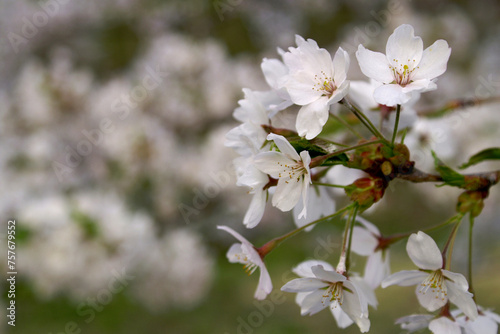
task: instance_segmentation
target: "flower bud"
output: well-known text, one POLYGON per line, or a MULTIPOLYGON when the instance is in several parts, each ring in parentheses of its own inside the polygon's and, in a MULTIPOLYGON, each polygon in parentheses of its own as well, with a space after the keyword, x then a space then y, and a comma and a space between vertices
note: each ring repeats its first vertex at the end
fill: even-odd
POLYGON ((358 179, 352 184, 346 187, 345 190, 346 193, 350 198, 353 202, 357 202, 361 211, 366 210, 383 197, 385 190, 387 186, 387 182, 383 178, 366 177, 358 179))
POLYGON ((484 200, 488 195, 488 191, 466 191, 459 196, 456 210, 461 213, 469 213, 473 217, 477 217, 481 212, 484 206, 484 200))

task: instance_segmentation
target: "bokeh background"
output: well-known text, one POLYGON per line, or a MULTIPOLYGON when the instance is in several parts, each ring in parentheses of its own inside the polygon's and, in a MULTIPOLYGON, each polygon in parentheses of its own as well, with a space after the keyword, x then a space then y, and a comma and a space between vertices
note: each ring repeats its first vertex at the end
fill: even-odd
MULTIPOLYGON (((270 207, 259 227, 247 231, 240 222, 251 199, 244 189, 236 187, 231 162, 235 154, 224 146, 224 134, 237 124, 231 115, 245 87, 257 90, 267 89, 259 67, 263 57, 277 58, 276 48, 293 46, 295 33, 313 39, 332 52, 342 45, 352 56, 350 78, 363 79, 352 54, 360 43, 373 50, 384 51, 387 38, 400 23, 412 24, 427 46, 439 38, 446 39, 453 49, 447 72, 438 81, 439 90, 425 95, 418 106, 421 110, 442 106, 449 100, 459 98, 489 98, 500 95, 500 6, 494 0, 446 1, 287 0, 279 1, 247 0, 142 0, 84 1, 68 0, 26 1, 1 0, 0 9, 0 210, 3 227, 13 217, 17 222, 16 328, 6 326, 5 315, 8 300, 2 283, 0 332, 27 333, 269 333, 340 332, 327 310, 312 317, 300 317, 293 295, 276 292, 274 302, 256 303, 252 297, 257 283, 257 274, 247 277, 240 266, 227 263, 225 253, 234 240, 214 227, 219 224, 230 225, 258 245, 293 228, 292 216, 270 207)), ((456 111, 444 119, 422 121, 411 133, 418 167, 432 172, 428 147, 433 147, 448 164, 456 166, 481 149, 500 145, 500 105, 490 103, 456 111)), ((365 215, 385 233, 410 231, 439 223, 452 215, 459 190, 395 182, 382 202, 365 215)), ((500 310, 499 186, 495 187, 476 225, 474 259, 475 287, 479 304, 500 310)), ((289 278, 289 269, 301 261, 324 253, 324 259, 336 264, 339 250, 328 251, 329 245, 340 245, 340 224, 330 224, 293 238, 266 258, 276 290, 289 278)), ((395 287, 376 291, 381 305, 370 313, 373 333, 401 333, 393 319, 420 311, 412 288, 395 287)), ((466 273, 466 223, 460 231, 454 253, 454 270, 466 273)), ((393 271, 413 268, 400 242, 393 251, 393 271)), ((485 163, 470 171, 500 169, 497 163, 485 163)), ((6 229, 2 227, 0 246, 6 255, 6 229)), ((433 234, 442 245, 447 230, 433 234)), ((362 272, 364 259, 355 257, 355 266, 362 272)), ((7 273, 6 260, 1 260, 0 269, 7 273)), ((343 332, 357 333, 355 326, 343 332)))

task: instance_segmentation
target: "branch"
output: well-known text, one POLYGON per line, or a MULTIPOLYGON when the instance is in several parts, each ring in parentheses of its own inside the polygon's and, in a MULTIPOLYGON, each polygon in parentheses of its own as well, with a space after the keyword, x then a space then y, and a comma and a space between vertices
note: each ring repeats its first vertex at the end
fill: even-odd
MULTIPOLYGON (((416 183, 429 182, 444 182, 443 178, 439 175, 426 173, 416 168, 414 168, 411 173, 405 174, 400 173, 396 174, 396 178, 398 178, 412 182, 416 183)), ((498 171, 488 172, 482 173, 466 174, 463 176, 470 177, 478 177, 483 179, 487 181, 491 185, 497 184, 500 180, 500 170, 498 171)))
POLYGON ((463 99, 459 99, 453 100, 449 102, 444 106, 439 109, 431 108, 423 110, 420 110, 416 113, 420 116, 429 117, 438 117, 442 116, 447 113, 451 112, 458 109, 467 108, 483 104, 488 103, 500 102, 500 96, 494 96, 486 98, 482 99, 476 98, 463 99))

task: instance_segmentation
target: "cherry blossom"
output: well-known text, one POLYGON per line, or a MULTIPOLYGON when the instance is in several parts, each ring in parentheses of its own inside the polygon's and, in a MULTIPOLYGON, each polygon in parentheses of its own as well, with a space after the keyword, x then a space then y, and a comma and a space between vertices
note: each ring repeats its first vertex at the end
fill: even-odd
POLYGON ((350 280, 345 276, 338 273, 329 265, 323 268, 323 264, 319 264, 310 266, 311 275, 307 273, 307 269, 301 268, 309 276, 292 280, 285 284, 281 289, 282 291, 299 293, 296 300, 301 307, 301 315, 313 315, 329 306, 340 327, 344 328, 355 322, 363 333, 368 332, 370 326, 370 322, 368 318, 368 300, 363 292, 363 288, 353 281, 350 280), (340 313, 337 309, 342 310, 345 314, 340 313), (346 314, 349 319, 345 318, 346 314))
POLYGON ((409 257, 421 270, 401 271, 391 275, 384 280, 381 285, 384 288, 388 286, 396 284, 402 286, 417 285, 416 292, 417 297, 421 305, 429 311, 434 311, 442 307, 449 301, 457 306, 471 319, 476 319, 478 315, 476 304, 472 298, 472 294, 468 290, 469 286, 464 276, 460 274, 443 269, 443 259, 438 247, 433 239, 423 232, 419 232, 410 236, 406 247, 409 257))
POLYGON ((277 186, 272 201, 272 205, 283 211, 289 211, 297 204, 302 196, 303 201, 303 209, 299 214, 299 218, 306 217, 307 209, 307 199, 308 189, 311 182, 310 171, 309 166, 311 159, 308 151, 302 151, 299 155, 283 135, 269 134, 267 140, 273 140, 280 152, 274 151, 260 153, 255 156, 254 163, 256 167, 265 173, 278 180, 277 186))
POLYGON ((332 61, 329 51, 318 47, 317 43, 311 39, 305 40, 297 34, 296 39, 297 48, 290 47, 288 52, 283 55, 284 62, 289 70, 289 74, 281 79, 281 86, 286 88, 293 103, 302 106, 297 116, 296 128, 300 136, 305 136, 306 139, 312 139, 320 133, 328 118, 330 105, 340 101, 348 92, 349 82, 346 78, 350 62, 349 54, 340 47, 337 51, 332 61))
POLYGON ((268 271, 260 255, 252 244, 246 239, 238 233, 229 227, 225 226, 217 226, 217 228, 226 231, 236 238, 241 243, 236 243, 232 245, 227 253, 228 260, 232 263, 243 263, 245 269, 250 276, 258 267, 260 270, 260 276, 258 286, 254 296, 255 298, 260 300, 265 299, 268 294, 272 291, 272 282, 268 271))
POLYGON ((397 28, 389 38, 386 47, 386 55, 365 49, 363 45, 359 45, 356 56, 362 72, 367 76, 383 84, 374 91, 374 98, 378 103, 389 106, 394 106, 408 102, 415 93, 428 91, 436 89, 435 79, 446 71, 447 65, 451 52, 447 42, 443 40, 438 40, 424 51, 422 39, 414 34, 412 25, 404 24, 397 28))
POLYGON ((380 232, 376 226, 365 219, 359 216, 355 218, 363 227, 356 226, 353 228, 352 247, 352 251, 357 254, 368 257, 365 267, 364 278, 367 283, 374 289, 378 287, 384 278, 385 279, 390 273, 389 250, 378 248, 379 244, 380 232))

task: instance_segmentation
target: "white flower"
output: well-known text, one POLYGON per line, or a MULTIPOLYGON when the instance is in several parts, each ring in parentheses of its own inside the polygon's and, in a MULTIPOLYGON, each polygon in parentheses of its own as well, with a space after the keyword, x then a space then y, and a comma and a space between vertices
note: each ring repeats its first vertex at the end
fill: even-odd
POLYGON ((364 226, 362 227, 354 226, 352 240, 352 251, 357 254, 368 257, 365 267, 364 279, 369 285, 373 289, 377 288, 380 284, 390 273, 389 249, 378 249, 381 234, 377 227, 363 218, 358 216, 356 220, 364 226))
POLYGON ((462 332, 459 324, 456 322, 446 317, 440 317, 429 322, 429 329, 432 333, 437 334, 461 334, 462 332))
POLYGON ((269 124, 269 119, 266 106, 276 99, 275 93, 269 92, 263 92, 253 91, 249 89, 243 89, 244 95, 244 99, 238 100, 239 107, 234 110, 233 117, 243 123, 242 124, 230 130, 226 135, 225 146, 233 148, 236 152, 242 156, 252 156, 258 153, 261 149, 266 139, 267 133, 262 127, 263 124, 269 124))
POLYGON ((442 269, 443 263, 442 255, 438 247, 432 238, 423 232, 419 232, 416 234, 412 234, 409 238, 406 249, 410 258, 421 270, 402 271, 391 275, 384 280, 381 286, 384 288, 391 285, 397 284, 401 286, 417 285, 416 291, 417 297, 421 305, 429 311, 434 311, 442 307, 449 301, 457 306, 471 319, 476 319, 478 314, 476 304, 472 298, 472 294, 467 291, 469 287, 467 281, 463 275, 442 269))
POLYGON ((479 312, 478 317, 474 320, 469 319, 465 315, 457 316, 460 314, 459 310, 451 311, 452 315, 456 317, 457 322, 462 326, 464 334, 498 334, 498 325, 500 322, 500 316, 497 314, 487 310, 482 309, 482 307, 478 306, 479 312))
MULTIPOLYGON (((277 59, 270 59, 264 58, 261 64, 261 68, 264 75, 266 81, 270 87, 274 90, 276 94, 282 100, 277 103, 273 104, 269 104, 269 108, 270 112, 269 116, 273 117, 277 112, 285 109, 293 104, 288 93, 284 87, 280 86, 280 82, 282 81, 284 77, 288 75, 289 71, 287 66, 281 60, 277 59)), ((278 52, 282 57, 285 52, 278 47, 278 52)))
POLYGON ((367 332, 370 327, 370 322, 368 318, 368 301, 360 287, 354 282, 333 270, 332 266, 326 265, 326 271, 322 264, 310 266, 311 275, 307 277, 298 278, 288 282, 281 289, 282 291, 299 293, 302 296, 297 296, 297 301, 301 307, 301 315, 312 315, 329 306, 335 317, 335 309, 341 309, 345 314, 337 313, 336 319, 340 327, 346 327, 350 325, 349 321, 345 317, 346 314, 350 319, 356 323, 362 332, 367 332))
POLYGON ((407 316, 403 317, 396 320, 396 324, 400 324, 402 329, 406 329, 410 333, 417 331, 424 328, 427 328, 430 322, 434 317, 433 315, 424 314, 414 314, 407 316))
POLYGON ((394 33, 389 37, 386 48, 386 55, 368 50, 359 45, 356 55, 362 72, 368 77, 384 84, 374 91, 374 99, 380 104, 391 106, 407 103, 415 92, 423 92, 436 89, 435 79, 446 71, 447 64, 451 51, 446 41, 438 40, 424 51, 422 39, 414 34, 414 30, 412 26, 405 24, 395 29, 394 33))
POLYGON ((248 228, 252 228, 258 225, 262 218, 264 213, 267 199, 267 192, 264 188, 269 181, 268 175, 257 169, 252 163, 252 159, 241 157, 234 160, 234 164, 238 175, 236 186, 245 186, 251 189, 247 192, 253 195, 251 202, 243 220, 243 224, 248 228))
MULTIPOLYGON (((322 265, 325 270, 332 271, 336 270, 328 263, 324 261, 316 260, 309 260, 301 263, 291 270, 301 278, 314 277, 311 267, 318 265, 322 265)), ((340 308, 330 308, 331 313, 336 321, 339 328, 346 328, 354 323, 348 315, 340 308)), ((298 292, 295 300, 297 304, 301 307, 301 315, 306 315, 308 310, 309 304, 302 304, 305 299, 311 292, 298 292)))
POLYGON ((268 294, 272 291, 272 282, 268 271, 261 257, 253 245, 241 235, 232 229, 226 226, 217 226, 218 229, 224 230, 232 235, 242 243, 236 243, 231 246, 227 254, 229 262, 234 263, 241 263, 245 265, 244 267, 249 274, 252 274, 258 267, 260 270, 260 276, 258 286, 254 296, 255 298, 260 300, 265 299, 268 294))
POLYGON ((254 162, 256 167, 266 173, 279 180, 272 201, 272 205, 283 211, 290 211, 297 203, 302 195, 304 209, 299 213, 299 217, 306 216, 307 208, 306 206, 308 189, 311 181, 309 165, 311 160, 309 153, 303 150, 299 155, 283 135, 269 134, 267 140, 273 140, 281 152, 272 151, 260 153, 255 156, 254 162))
MULTIPOLYGON (((294 207, 293 212, 294 221, 297 227, 301 227, 316 220, 329 215, 333 214, 335 212, 336 204, 327 191, 324 187, 309 187, 308 191, 306 207, 307 213, 308 211, 307 217, 301 216, 299 218, 300 214, 304 208, 303 203, 299 201, 297 205, 294 207)), ((310 231, 316 225, 313 225, 306 228, 305 231, 310 231)))
POLYGON ((293 103, 302 106, 297 116, 296 128, 300 136, 305 136, 307 140, 316 137, 321 131, 328 118, 330 105, 339 102, 347 93, 350 82, 346 80, 347 72, 350 62, 348 53, 341 48, 338 49, 333 59, 328 51, 318 47, 317 43, 311 39, 305 40, 297 34, 296 38, 297 48, 290 47, 288 52, 283 55, 284 62, 289 70, 289 74, 283 78, 281 85, 287 89, 293 103))
POLYGON ((460 324, 446 317, 438 317, 436 318, 432 315, 426 315, 419 314, 415 315, 412 315, 400 318, 396 322, 396 324, 400 324, 402 329, 406 329, 410 333, 421 330, 422 329, 427 328, 435 334, 461 334, 460 324))
MULTIPOLYGON (((383 84, 370 78, 370 82, 362 81, 351 81, 348 96, 365 114, 376 126, 380 124, 380 128, 391 132, 393 129, 396 116, 395 108, 380 104, 376 102, 373 96, 376 89, 383 84)), ((402 106, 399 122, 399 129, 410 127, 417 121, 418 117, 416 111, 413 106, 418 100, 421 94, 417 93, 414 93, 409 101, 402 106)))

